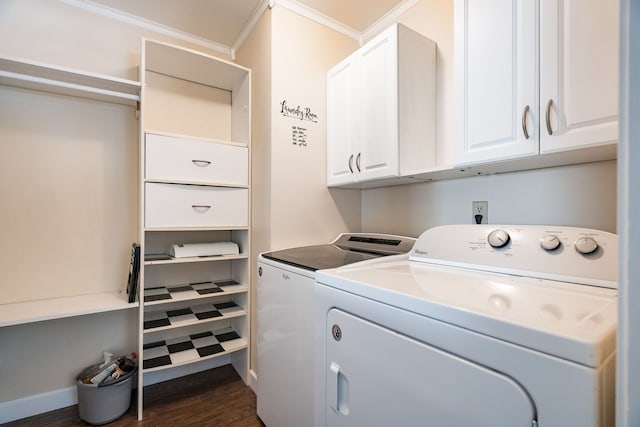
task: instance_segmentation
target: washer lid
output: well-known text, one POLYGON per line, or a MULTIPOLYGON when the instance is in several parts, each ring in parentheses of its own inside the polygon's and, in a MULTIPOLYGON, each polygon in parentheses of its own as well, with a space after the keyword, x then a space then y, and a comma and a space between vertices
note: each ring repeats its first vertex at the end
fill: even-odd
POLYGON ((286 249, 263 253, 262 257, 312 271, 338 267, 383 256, 407 253, 413 246, 415 239, 407 237, 382 234, 358 233, 342 233, 332 243, 328 244, 306 246, 286 249))
POLYGON ((418 263, 405 260, 380 260, 363 264, 316 272, 316 282, 399 308, 436 319, 509 342, 589 366, 596 367, 615 350, 615 342, 617 315, 617 294, 616 290, 534 278, 418 263))
POLYGON ((287 249, 264 253, 261 255, 265 258, 313 271, 338 267, 361 261, 375 258, 381 256, 374 254, 347 250, 331 244, 317 245, 287 249))

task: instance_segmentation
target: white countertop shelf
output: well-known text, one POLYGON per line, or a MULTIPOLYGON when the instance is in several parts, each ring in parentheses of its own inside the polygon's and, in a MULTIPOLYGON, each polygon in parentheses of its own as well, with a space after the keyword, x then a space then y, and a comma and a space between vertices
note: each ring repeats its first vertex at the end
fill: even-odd
POLYGON ((166 369, 223 356, 235 352, 246 349, 248 346, 246 338, 240 337, 231 327, 220 330, 216 330, 144 344, 143 349, 143 373, 166 369))
POLYGON ((139 82, 105 75, 18 58, 0 55, 0 84, 42 91, 127 105, 136 106, 140 100, 140 90, 141 86, 139 82))
POLYGON ((101 293, 21 302, 0 304, 0 327, 10 326, 63 318, 120 310, 138 307, 138 302, 128 303, 128 294, 121 292, 107 292, 101 293))

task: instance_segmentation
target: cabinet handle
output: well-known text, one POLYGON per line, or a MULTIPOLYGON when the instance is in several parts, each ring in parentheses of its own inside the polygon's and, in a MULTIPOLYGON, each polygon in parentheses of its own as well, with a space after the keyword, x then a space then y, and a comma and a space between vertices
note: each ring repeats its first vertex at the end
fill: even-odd
POLYGON ((553 100, 549 98, 549 100, 546 107, 546 125, 548 134, 552 136, 553 132, 551 125, 550 119, 551 109, 553 104, 553 100))
POLYGON ((211 161, 203 160, 192 160, 192 164, 193 163, 197 166, 201 167, 205 167, 211 164, 211 161))
POLYGON ((354 158, 353 153, 349 158, 348 165, 351 173, 355 172, 353 170, 353 156, 354 158))
POLYGON ((358 153, 357 157, 356 158, 356 165, 358 172, 361 172, 360 163, 361 153, 358 153))
POLYGON ((523 112, 522 117, 522 128, 525 139, 529 139, 529 134, 527 128, 527 119, 530 107, 528 106, 530 105, 526 105, 523 112))
POLYGON ((203 211, 205 211, 211 208, 211 205, 192 205, 192 208, 196 210, 203 211))

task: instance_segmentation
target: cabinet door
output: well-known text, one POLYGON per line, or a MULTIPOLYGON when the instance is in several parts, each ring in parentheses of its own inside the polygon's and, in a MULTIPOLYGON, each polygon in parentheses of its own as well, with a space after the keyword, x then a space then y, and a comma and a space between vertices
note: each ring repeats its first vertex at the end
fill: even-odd
POLYGON ((456 119, 455 155, 457 164, 469 164, 527 156, 538 153, 538 82, 536 2, 512 0, 456 0, 454 6, 455 21, 454 38, 455 47, 456 119))
POLYGON ((327 182, 329 186, 355 182, 355 156, 353 146, 355 142, 356 86, 356 57, 352 55, 333 67, 327 75, 327 182))
POLYGON ((542 0, 540 4, 540 25, 541 31, 540 54, 540 74, 541 130, 540 151, 544 153, 616 142, 618 137, 618 35, 619 2, 611 0, 542 0))
POLYGON ((358 106, 359 106, 357 122, 358 140, 358 150, 355 161, 359 181, 395 176, 398 174, 398 64, 397 27, 394 27, 376 37, 359 50, 358 106))

